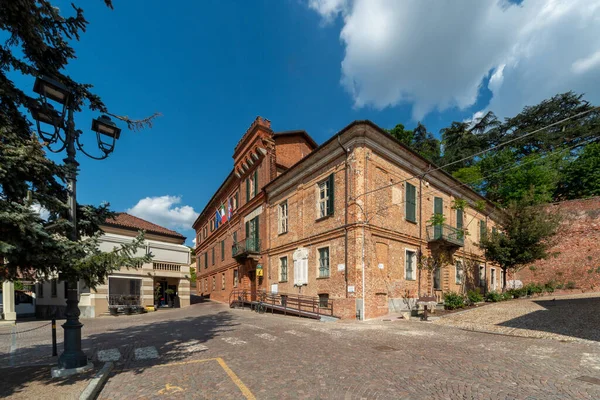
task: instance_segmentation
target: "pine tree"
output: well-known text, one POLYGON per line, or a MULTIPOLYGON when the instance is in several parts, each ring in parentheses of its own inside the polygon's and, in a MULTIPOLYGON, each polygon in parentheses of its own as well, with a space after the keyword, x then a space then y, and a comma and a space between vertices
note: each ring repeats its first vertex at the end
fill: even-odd
MULTIPOLYGON (((39 100, 28 95, 8 77, 14 73, 35 77, 43 75, 50 76, 66 85, 73 94, 72 106, 78 111, 84 107, 113 116, 125 122, 130 129, 139 129, 150 125, 157 114, 142 120, 134 120, 111 113, 98 96, 93 93, 91 84, 77 82, 65 73, 65 68, 70 60, 76 57, 74 49, 68 44, 73 40, 78 40, 88 24, 82 9, 73 5, 74 16, 62 16, 59 8, 44 0, 21 0, 0 2, 0 28, 8 39, 0 49, 0 279, 36 279, 60 272, 62 279, 74 282, 81 278, 92 288, 103 281, 107 274, 121 267, 136 267, 150 257, 135 257, 135 250, 143 243, 143 233, 132 242, 108 254, 98 251, 99 225, 114 215, 107 206, 78 205, 77 213, 79 240, 75 241, 68 239, 71 224, 68 220, 67 195, 65 184, 65 166, 57 164, 48 158, 28 118, 30 111, 40 105, 39 100), (35 208, 48 211, 48 217, 44 220, 35 208)), ((112 8, 111 0, 105 0, 106 5, 112 8)))

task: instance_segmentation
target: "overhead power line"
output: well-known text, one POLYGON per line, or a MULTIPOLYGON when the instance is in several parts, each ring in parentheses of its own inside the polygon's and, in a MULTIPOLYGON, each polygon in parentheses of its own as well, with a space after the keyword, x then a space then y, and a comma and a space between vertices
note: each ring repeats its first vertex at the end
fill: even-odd
POLYGON ((588 110, 563 119, 528 133, 526 133, 516 138, 510 139, 504 142, 455 161, 446 164, 442 166, 430 169, 423 173, 414 175, 402 180, 365 192, 354 197, 353 200, 355 200, 362 196, 373 193, 380 190, 403 183, 415 178, 423 177, 428 174, 458 163, 469 160, 473 158, 504 146, 534 134, 576 118, 579 118, 592 112, 600 110, 600 106, 598 107, 594 107, 588 110))
MULTIPOLYGON (((600 137, 596 136, 588 139, 582 142, 576 143, 570 146, 558 148, 543 154, 538 157, 511 166, 511 167, 504 169, 507 166, 514 163, 506 163, 491 170, 496 172, 488 174, 477 179, 466 182, 461 182, 457 185, 449 186, 448 189, 452 189, 473 184, 484 180, 494 176, 499 175, 511 170, 540 161, 540 160, 555 154, 576 148, 590 143, 600 139, 600 137)), ((377 210, 374 216, 378 213, 388 208, 406 203, 406 199, 385 207, 379 210, 377 210)), ((439 190, 433 189, 421 194, 421 196, 425 196, 439 192, 439 190)), ((578 139, 578 137, 567 142, 571 142, 578 139)))

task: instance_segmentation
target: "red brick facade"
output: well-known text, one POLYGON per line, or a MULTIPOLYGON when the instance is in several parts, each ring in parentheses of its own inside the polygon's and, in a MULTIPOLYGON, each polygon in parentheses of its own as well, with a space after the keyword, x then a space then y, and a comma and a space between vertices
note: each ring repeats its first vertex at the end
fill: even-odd
POLYGON ((486 263, 478 246, 480 221, 487 221, 488 230, 493 224, 491 216, 498 211, 487 203, 482 213, 472 207, 481 197, 439 170, 422 179, 414 177, 430 169, 427 162, 397 142, 369 121, 353 123, 267 186, 269 231, 268 272, 269 288, 280 293, 325 296, 334 301, 334 315, 350 319, 357 315, 372 318, 384 315, 391 311, 410 308, 419 296, 435 295, 439 298, 447 291, 461 291, 480 285, 478 273, 481 265, 483 290, 500 289, 500 270, 486 263), (454 198, 463 198, 471 204, 464 212, 463 227, 467 233, 463 246, 455 247, 427 240, 427 231, 436 196, 440 199, 447 226, 456 227, 456 211, 452 207, 454 198), (433 289, 433 275, 417 267, 418 255, 428 256, 441 251, 448 254, 449 261, 440 268, 438 284, 433 289), (332 183, 334 202, 332 215, 321 217, 319 207, 320 186, 330 179, 332 183), (407 184, 412 184, 416 191, 414 222, 409 222, 405 205, 407 184), (282 205, 288 207, 287 232, 279 232, 278 227, 282 205), (306 256, 308 267, 307 282, 296 280, 294 268, 301 268, 306 256), (455 260, 470 265, 463 274, 462 282, 457 283, 455 260), (328 273, 322 274, 321 249, 328 249, 328 273), (412 254, 413 276, 407 276, 407 256, 412 254), (282 265, 287 265, 287 280, 282 272, 282 265), (348 196, 347 216, 346 211, 346 192, 348 196))
POLYGON ((551 251, 557 253, 556 257, 538 261, 522 269, 515 274, 515 279, 521 280, 524 284, 531 283, 539 283, 544 284, 552 281, 565 286, 572 281, 578 289, 589 291, 600 291, 600 196, 588 199, 567 201, 555 204, 550 207, 551 211, 561 213, 563 220, 559 236, 559 242, 551 251))
POLYGON ((269 121, 258 117, 234 150, 234 170, 215 194, 194 224, 197 236, 198 283, 197 292, 226 303, 233 289, 238 288, 325 297, 334 301, 334 315, 344 318, 372 318, 412 307, 419 296, 434 295, 439 299, 448 291, 464 291, 471 287, 480 287, 484 290, 500 289, 501 271, 486 263, 478 246, 481 222, 491 229, 493 218, 499 211, 477 194, 442 171, 431 171, 434 166, 395 140, 391 136, 369 121, 354 122, 318 148, 304 131, 272 132, 269 121), (240 242, 246 239, 247 221, 254 216, 258 219, 260 251, 245 257, 232 257, 233 235, 240 242), (464 243, 459 244, 428 237, 434 208, 443 213, 449 234, 464 232, 464 243), (226 204, 237 191, 239 203, 231 219, 214 231, 210 231, 210 222, 220 204, 226 204), (438 270, 434 285, 434 274, 419 267, 422 258, 446 253, 446 261, 438 270), (256 171, 258 178, 257 196, 246 199, 246 182, 256 171), (459 198, 467 201, 460 228, 454 201, 459 198), (225 254, 221 256, 221 240, 225 243, 225 254), (464 268, 456 270, 457 261, 463 262, 464 268), (281 219, 284 213, 287 217, 284 230, 281 219), (257 269, 262 269, 263 277, 257 277, 257 269), (281 266, 287 264, 287 277, 281 266), (212 261, 213 247, 216 260, 212 261), (480 202, 484 208, 475 207, 480 202))
POLYGON ((234 168, 198 217, 193 226, 196 232, 196 241, 197 293, 218 301, 227 302, 233 289, 240 288, 259 290, 266 288, 266 279, 257 275, 257 266, 265 265, 266 238, 268 226, 265 219, 266 197, 262 188, 279 174, 311 152, 317 146, 306 132, 300 131, 276 133, 272 131, 269 120, 257 117, 237 145, 233 154, 234 168), (234 257, 234 246, 246 244, 246 223, 250 216, 256 216, 259 242, 255 244, 257 252, 250 257, 234 257), (227 216, 230 202, 233 208, 231 217, 224 223, 215 228, 216 211, 223 205, 227 216))

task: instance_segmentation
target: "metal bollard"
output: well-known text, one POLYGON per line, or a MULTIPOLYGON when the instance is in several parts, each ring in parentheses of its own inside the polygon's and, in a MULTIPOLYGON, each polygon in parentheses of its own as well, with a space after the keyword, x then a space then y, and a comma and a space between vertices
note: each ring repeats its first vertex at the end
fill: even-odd
POLYGON ((56 320, 54 319, 52 319, 51 328, 52 326, 52 356, 57 356, 57 349, 56 330, 56 320))

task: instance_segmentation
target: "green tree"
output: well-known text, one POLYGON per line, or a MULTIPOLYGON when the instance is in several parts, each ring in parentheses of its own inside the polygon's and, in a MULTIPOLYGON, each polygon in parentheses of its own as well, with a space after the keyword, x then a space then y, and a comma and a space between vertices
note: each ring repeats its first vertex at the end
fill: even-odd
POLYGON ((469 158, 474 154, 478 153, 489 147, 488 138, 488 132, 500 124, 493 112, 488 112, 482 117, 469 123, 465 122, 458 122, 454 121, 448 128, 444 128, 440 131, 442 136, 442 142, 444 149, 441 165, 446 166, 445 170, 452 173, 460 169, 474 165, 479 159, 479 157, 469 158))
POLYGON ((426 127, 419 122, 413 132, 413 138, 411 146, 416 152, 436 165, 440 160, 440 141, 434 137, 432 133, 428 132, 426 127))
POLYGON ((557 193, 557 198, 575 199, 596 196, 600 196, 600 143, 591 143, 586 145, 573 162, 567 165, 562 174, 562 178, 557 193))
POLYGON ((413 130, 406 130, 403 124, 399 123, 394 128, 387 130, 393 137, 402 143, 407 146, 411 146, 413 139, 413 130))
MULTIPOLYGON (((20 277, 27 279, 41 278, 60 272, 60 278, 73 282, 82 279, 92 288, 103 282, 107 274, 122 267, 135 267, 148 260, 151 256, 135 257, 135 251, 144 242, 142 233, 133 242, 108 253, 98 251, 99 226, 113 215, 106 204, 98 206, 78 205, 77 210, 79 240, 73 241, 68 238, 73 225, 68 221, 67 192, 65 185, 65 166, 56 164, 46 157, 44 145, 40 144, 37 134, 32 131, 28 116, 32 109, 40 106, 39 100, 28 95, 23 89, 16 86, 10 77, 18 74, 31 77, 50 76, 67 86, 72 93, 71 105, 76 111, 85 108, 111 115, 127 123, 131 130, 151 125, 154 116, 137 121, 111 113, 99 97, 91 91, 92 85, 75 81, 64 72, 68 62, 77 56, 71 45, 85 30, 88 23, 83 14, 83 10, 73 5, 74 16, 63 16, 60 9, 49 1, 39 0, 5 1, 0 3, 0 28, 7 39, 0 49, 1 68, 0 75, 0 279, 14 280, 20 277), (50 216, 46 219, 42 219, 32 206, 45 209, 50 216)), ((105 0, 106 5, 111 6, 110 0, 105 0)))
POLYGON ((560 216, 535 203, 533 195, 529 194, 521 200, 511 202, 501 218, 496 230, 488 231, 480 240, 479 246, 484 250, 486 259, 497 264, 505 272, 503 286, 506 287, 506 276, 508 272, 516 272, 521 268, 537 260, 547 258, 551 255, 550 250, 556 241, 556 234, 560 224, 560 216))

